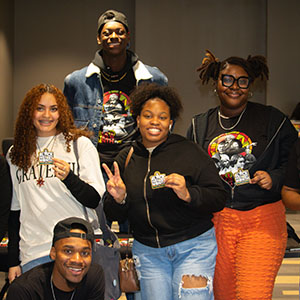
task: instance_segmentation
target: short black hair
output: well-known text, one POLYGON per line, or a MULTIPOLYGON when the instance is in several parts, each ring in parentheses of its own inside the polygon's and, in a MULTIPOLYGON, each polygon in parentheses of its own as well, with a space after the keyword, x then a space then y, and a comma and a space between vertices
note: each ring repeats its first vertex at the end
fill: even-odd
POLYGON ((135 119, 139 116, 146 102, 151 99, 158 98, 166 102, 170 109, 170 115, 172 120, 176 120, 180 115, 180 114, 183 109, 180 98, 178 94, 175 89, 167 86, 161 86, 157 84, 153 83, 143 84, 139 86, 131 93, 130 97, 131 101, 131 106, 130 104, 132 114, 135 119))

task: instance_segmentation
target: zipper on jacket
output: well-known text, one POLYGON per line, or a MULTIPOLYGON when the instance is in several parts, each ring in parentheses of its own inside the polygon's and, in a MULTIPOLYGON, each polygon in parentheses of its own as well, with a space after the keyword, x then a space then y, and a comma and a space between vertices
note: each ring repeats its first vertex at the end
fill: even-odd
POLYGON ((233 208, 233 204, 234 192, 235 186, 231 187, 231 202, 230 207, 233 208))
POLYGON ((229 187, 231 192, 231 199, 230 208, 233 208, 233 203, 232 205, 235 191, 233 190, 235 190, 235 186, 231 186, 228 182, 221 177, 221 180, 225 182, 225 185, 226 183, 229 187))
POLYGON ((193 141, 197 144, 198 144, 197 141, 196 135, 197 137, 196 133, 195 118, 195 116, 192 120, 192 127, 193 137, 193 141))
MULTIPOLYGON (((272 137, 262 153, 261 153, 260 157, 264 156, 263 155, 268 149, 272 143, 274 139, 275 139, 279 132, 282 127, 287 119, 287 117, 284 117, 282 122, 280 124, 276 131, 272 137)), ((251 166, 250 171, 252 167, 257 164, 257 160, 254 165, 251 166)), ((258 161, 260 160, 259 158, 258 161)))
POLYGON ((144 198, 146 205, 147 216, 148 222, 151 228, 155 230, 155 234, 156 240, 158 247, 159 248, 161 248, 158 234, 158 230, 154 227, 151 221, 150 216, 149 205, 147 199, 146 192, 146 188, 147 178, 150 172, 150 171, 151 153, 149 152, 148 162, 148 166, 146 176, 144 178, 144 198))

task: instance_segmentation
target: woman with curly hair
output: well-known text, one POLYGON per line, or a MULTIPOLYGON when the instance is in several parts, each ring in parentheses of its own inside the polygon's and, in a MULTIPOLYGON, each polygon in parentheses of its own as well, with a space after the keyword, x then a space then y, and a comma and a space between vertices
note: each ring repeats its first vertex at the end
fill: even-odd
POLYGON ((158 299, 171 300, 185 299, 213 300, 212 284, 217 248, 212 220, 212 213, 223 209, 226 198, 226 194, 213 162, 198 146, 181 136, 169 133, 173 122, 179 115, 182 108, 180 98, 172 88, 151 84, 138 87, 130 96, 132 101, 131 110, 140 132, 140 138, 132 145, 132 155, 128 148, 121 151, 114 162, 114 170, 110 171, 106 165, 102 164, 109 178, 107 185, 107 196, 104 201, 104 207, 107 217, 121 221, 128 217, 133 232, 134 240, 132 252, 136 261, 136 267, 140 275, 141 293, 141 299, 146 300, 158 299))
POLYGON ((100 169, 97 151, 89 139, 89 133, 75 127, 72 115, 65 97, 62 92, 53 85, 41 84, 32 88, 26 95, 20 107, 15 127, 14 144, 8 152, 7 157, 10 167, 13 186, 13 194, 9 227, 9 278, 10 282, 21 273, 20 263, 23 273, 37 265, 50 261, 49 252, 51 245, 53 227, 59 220, 73 216, 85 218, 83 206, 87 207, 88 216, 91 223, 98 218, 94 210, 98 204, 105 190, 105 186, 100 169))
POLYGON ((271 299, 275 278, 282 261, 285 251, 287 235, 285 216, 285 210, 281 200, 280 192, 283 182, 289 152, 291 147, 297 138, 297 133, 287 117, 274 107, 248 101, 251 94, 250 87, 256 78, 268 79, 268 69, 265 58, 261 56, 250 56, 246 59, 238 57, 230 57, 222 61, 217 60, 212 53, 208 51, 199 69, 202 83, 206 83, 212 79, 215 85, 215 91, 220 101, 220 105, 194 117, 188 132, 188 138, 201 145, 210 156, 216 158, 226 154, 230 159, 237 154, 244 157, 244 163, 223 172, 219 169, 219 174, 229 195, 225 208, 214 215, 214 220, 218 245, 218 250, 214 283, 215 299, 220 300, 249 299, 271 299), (241 146, 234 146, 236 140, 240 141, 241 146))

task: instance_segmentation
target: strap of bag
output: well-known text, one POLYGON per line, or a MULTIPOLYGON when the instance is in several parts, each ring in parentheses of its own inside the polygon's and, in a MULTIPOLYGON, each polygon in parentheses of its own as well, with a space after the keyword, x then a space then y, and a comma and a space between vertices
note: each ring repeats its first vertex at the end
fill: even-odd
MULTIPOLYGON (((105 216, 102 203, 99 203, 99 206, 101 206, 99 220, 100 218, 100 223, 99 225, 97 221, 98 227, 100 224, 100 228, 103 234, 103 240, 112 239, 112 235, 106 223, 106 216, 105 216)), ((77 163, 78 177, 79 175, 80 166, 79 163, 79 157, 77 140, 75 140, 76 141, 73 141, 74 152, 76 159, 77 163)), ((83 204, 82 206, 86 221, 90 223, 88 215, 87 209, 83 204)))
POLYGON ((134 149, 132 145, 128 153, 125 163, 124 168, 125 166, 125 170, 126 169, 129 162, 134 151, 134 149))
MULTIPOLYGON (((124 171, 127 167, 134 151, 134 149, 132 145, 129 151, 125 162, 124 169, 124 171)), ((129 237, 127 237, 127 253, 129 250, 129 237)), ((129 229, 128 227, 128 232, 127 232, 129 235, 129 229)), ((126 253, 126 257, 128 256, 126 253)))
POLYGON ((73 140, 73 144, 74 152, 76 158, 77 164, 77 173, 79 177, 80 166, 79 165, 79 160, 78 147, 77 140, 73 140))

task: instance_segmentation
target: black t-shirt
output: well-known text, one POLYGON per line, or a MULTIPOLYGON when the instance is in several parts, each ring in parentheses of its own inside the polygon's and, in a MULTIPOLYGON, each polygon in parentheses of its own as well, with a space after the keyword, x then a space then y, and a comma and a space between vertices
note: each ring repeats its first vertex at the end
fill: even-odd
POLYGON ((232 186, 239 184, 247 183, 250 178, 248 171, 257 160, 267 146, 268 115, 259 115, 261 114, 253 109, 250 103, 241 117, 239 116, 231 118, 219 118, 217 110, 208 116, 208 125, 204 143, 204 148, 213 159, 219 171, 219 175, 232 186), (244 182, 240 177, 245 177, 244 182), (227 131, 222 126, 228 129, 227 131), (238 182, 237 179, 242 180, 238 182))
POLYGON ((137 61, 137 57, 131 52, 127 50, 127 59, 126 64, 120 72, 115 73, 111 71, 109 67, 105 66, 100 54, 94 62, 97 63, 101 70, 101 80, 104 92, 103 97, 102 116, 102 120, 99 133, 99 137, 97 149, 100 154, 101 162, 105 162, 110 166, 118 152, 124 147, 130 144, 137 136, 137 130, 135 121, 131 114, 130 107, 131 101, 129 96, 130 94, 136 86, 136 79, 132 67, 137 61))
POLYGON ((288 163, 285 180, 284 185, 285 185, 291 188, 298 189, 300 190, 300 140, 299 137, 295 144, 290 153, 288 163))
MULTIPOLYGON (((50 262, 36 267, 26 272, 21 276, 13 281, 9 288, 6 300, 53 300, 50 282, 54 262, 50 262)), ((78 287, 76 289, 74 295, 73 300, 104 300, 105 284, 104 274, 102 268, 97 264, 92 264, 89 270, 78 287)), ((73 292, 63 292, 54 287, 56 299, 70 299, 73 292)))

